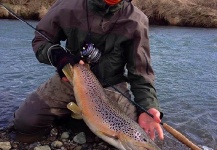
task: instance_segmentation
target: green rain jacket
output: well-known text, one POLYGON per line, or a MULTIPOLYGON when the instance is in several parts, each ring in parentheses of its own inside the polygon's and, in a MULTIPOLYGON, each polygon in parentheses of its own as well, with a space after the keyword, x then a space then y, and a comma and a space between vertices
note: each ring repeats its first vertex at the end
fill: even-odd
POLYGON ((35 37, 32 42, 33 49, 39 62, 47 64, 52 64, 52 57, 50 51, 60 49, 60 41, 66 41, 65 45, 65 49, 75 55, 79 53, 82 48, 84 42, 89 32, 91 36, 90 41, 101 51, 102 55, 98 63, 92 66, 91 69, 104 87, 108 86, 108 84, 113 85, 125 81, 130 83, 131 90, 134 96, 134 101, 141 105, 146 109, 153 108, 160 110, 159 104, 154 86, 154 74, 150 60, 150 51, 148 33, 148 18, 137 8, 130 3, 124 1, 114 6, 106 7, 105 3, 101 0, 57 0, 55 4, 50 9, 46 15, 41 19, 36 28, 50 39, 48 40, 36 32, 35 37))

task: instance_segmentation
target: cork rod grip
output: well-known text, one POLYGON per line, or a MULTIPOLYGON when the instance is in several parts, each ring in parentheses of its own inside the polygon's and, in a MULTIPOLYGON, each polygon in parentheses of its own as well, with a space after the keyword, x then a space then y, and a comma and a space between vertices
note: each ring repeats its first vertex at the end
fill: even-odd
POLYGON ((164 129, 172 135, 181 142, 193 150, 203 150, 200 148, 189 140, 183 135, 179 132, 170 126, 165 123, 162 124, 162 125, 164 129))

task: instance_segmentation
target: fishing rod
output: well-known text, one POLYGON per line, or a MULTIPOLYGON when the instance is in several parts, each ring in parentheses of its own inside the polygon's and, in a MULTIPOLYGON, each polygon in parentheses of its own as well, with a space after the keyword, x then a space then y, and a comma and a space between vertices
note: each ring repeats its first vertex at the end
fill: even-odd
MULTIPOLYGON (((198 146, 193 143, 186 137, 178 131, 174 129, 174 128, 165 123, 161 122, 160 123, 167 132, 168 132, 181 142, 193 150, 202 150, 202 149, 198 147, 198 146)), ((122 95, 135 105, 142 110, 151 117, 154 118, 154 116, 150 113, 143 107, 134 101, 132 100, 122 92, 118 89, 112 85, 105 81, 106 83, 122 95)))
POLYGON ((33 29, 39 34, 43 37, 48 41, 52 43, 53 43, 51 39, 44 34, 42 33, 30 24, 26 21, 20 17, 16 15, 13 11, 1 3, 0 4, 3 8, 4 8, 13 16, 17 19, 24 23, 25 23, 30 27, 33 29))
MULTIPOLYGON (((160 122, 160 123, 167 132, 168 132, 181 142, 193 150, 201 150, 201 148, 200 148, 193 143, 183 135, 179 132, 167 124, 162 122, 160 122)), ((48 41, 52 43, 53 43, 51 39, 44 34, 42 33, 26 21, 22 19, 22 18, 18 16, 11 10, 7 7, 1 3, 0 4, 3 8, 4 8, 13 16, 17 19, 24 23, 25 23, 30 27, 36 31, 37 33, 43 37, 48 41)), ((112 85, 111 86, 108 82, 107 84, 109 85, 113 88, 118 92, 121 94, 136 106, 142 110, 151 117, 153 118, 155 117, 151 114, 140 105, 134 101, 129 98, 123 93, 118 89, 112 85)))

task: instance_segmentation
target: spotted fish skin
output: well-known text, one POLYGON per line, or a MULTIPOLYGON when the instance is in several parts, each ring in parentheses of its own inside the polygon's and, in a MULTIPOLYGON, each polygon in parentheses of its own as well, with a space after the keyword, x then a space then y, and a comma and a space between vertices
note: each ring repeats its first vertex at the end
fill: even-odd
POLYGON ((86 65, 77 64, 72 67, 71 65, 66 65, 63 69, 64 73, 72 85, 74 92, 76 101, 78 106, 81 110, 81 114, 83 119, 87 125, 92 131, 94 133, 105 141, 117 148, 121 150, 160 150, 160 148, 151 140, 140 126, 134 121, 125 114, 122 111, 114 101, 109 99, 106 95, 101 85, 93 73, 89 69, 86 65))

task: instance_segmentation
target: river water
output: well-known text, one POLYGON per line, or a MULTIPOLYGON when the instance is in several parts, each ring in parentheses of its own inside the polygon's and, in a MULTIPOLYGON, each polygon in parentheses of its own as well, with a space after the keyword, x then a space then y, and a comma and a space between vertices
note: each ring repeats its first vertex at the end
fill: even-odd
MULTIPOLYGON (((150 37, 152 64, 156 75, 156 86, 159 98, 164 115, 163 121, 186 136, 194 143, 201 146, 205 149, 217 150, 217 29, 158 26, 150 26, 150 37)), ((13 113, 19 106, 25 98, 27 94, 34 90, 38 86, 49 78, 55 71, 53 67, 39 63, 35 57, 31 47, 31 41, 33 37, 34 30, 18 20, 0 20, 0 108, 0 128, 3 128, 12 122, 13 117, 13 113)), ((165 141, 155 141, 164 150, 185 150, 189 149, 165 131, 165 141)), ((37 22, 29 21, 31 25, 35 26, 37 22)))

